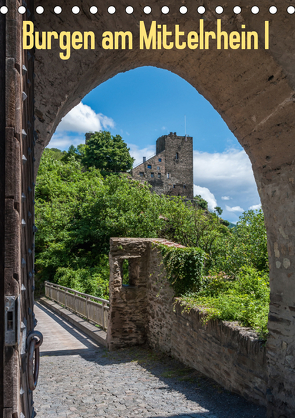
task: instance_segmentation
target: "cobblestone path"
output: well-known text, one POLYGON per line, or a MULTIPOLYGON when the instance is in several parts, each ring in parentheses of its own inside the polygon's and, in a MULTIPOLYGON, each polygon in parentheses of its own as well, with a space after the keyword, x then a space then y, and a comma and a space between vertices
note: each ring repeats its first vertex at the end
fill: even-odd
POLYGON ((94 343, 83 334, 43 306, 36 304, 35 310, 38 321, 37 329, 44 334, 44 342, 41 348, 41 361, 38 385, 34 393, 35 409, 39 418, 54 417, 58 418, 65 417, 77 418, 84 417, 132 417, 231 418, 265 418, 265 409, 249 403, 242 398, 226 391, 214 382, 205 378, 199 373, 168 357, 145 348, 136 348, 119 350, 115 352, 108 352, 105 348, 94 343))

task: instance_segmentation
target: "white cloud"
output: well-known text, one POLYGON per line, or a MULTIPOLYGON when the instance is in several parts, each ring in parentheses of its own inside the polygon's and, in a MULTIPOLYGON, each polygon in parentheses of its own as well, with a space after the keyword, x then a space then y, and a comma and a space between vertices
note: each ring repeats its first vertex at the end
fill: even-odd
POLYGON ((215 196, 219 206, 225 211, 224 218, 232 222, 236 222, 243 209, 256 204, 260 201, 254 177, 250 160, 244 150, 230 149, 220 153, 213 153, 194 151, 194 183, 206 188, 215 196), (230 198, 231 205, 226 207, 227 199, 223 198, 230 198), (233 209, 235 210, 227 210, 227 208, 233 209))
POLYGON ((258 205, 253 205, 249 207, 249 210, 257 210, 261 209, 261 204, 256 204, 258 205))
POLYGON ((230 200, 230 197, 228 196, 221 196, 222 201, 223 200, 227 200, 225 201, 230 200))
POLYGON ((208 202, 208 208, 211 210, 215 210, 213 209, 217 206, 217 202, 214 195, 212 194, 208 188, 202 187, 194 184, 193 189, 194 196, 197 195, 199 195, 208 202))
POLYGON ((76 146, 81 143, 84 143, 85 138, 83 137, 85 136, 78 137, 80 136, 70 136, 65 134, 59 133, 55 133, 52 138, 49 144, 48 145, 49 148, 57 148, 63 150, 67 149, 72 145, 76 146))
POLYGON ((244 212, 244 209, 239 206, 231 207, 230 208, 227 204, 226 206, 226 210, 230 212, 244 212))
POLYGON ((130 149, 130 154, 135 160, 133 166, 134 167, 142 163, 143 161, 143 157, 144 155, 147 159, 155 154, 156 150, 154 145, 141 149, 136 145, 134 144, 128 144, 127 142, 127 145, 130 149))
POLYGON ((80 102, 77 106, 72 109, 61 121, 57 128, 57 132, 62 132, 62 131, 83 133, 90 132, 98 131, 109 128, 113 128, 115 124, 112 119, 100 113, 97 114, 92 108, 80 102))
MULTIPOLYGON (((239 187, 251 187, 256 186, 250 161, 244 150, 231 149, 221 153, 213 153, 194 151, 194 183, 201 184, 213 191, 213 186, 217 185, 222 187, 224 189, 230 190, 230 187, 236 188, 239 187)), ((224 196, 232 195, 229 193, 224 193, 224 196)))

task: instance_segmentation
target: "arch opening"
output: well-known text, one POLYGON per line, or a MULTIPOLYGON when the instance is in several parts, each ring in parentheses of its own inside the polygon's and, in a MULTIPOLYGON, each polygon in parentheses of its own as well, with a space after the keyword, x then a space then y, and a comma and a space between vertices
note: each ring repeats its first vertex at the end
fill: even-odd
MULTIPOLYGON (((220 53, 212 50, 205 54, 176 51, 119 51, 107 53, 100 49, 90 56, 78 51, 72 61, 62 66, 54 54, 44 58, 40 52, 36 52, 36 129, 39 135, 36 153, 37 161, 61 118, 83 98, 92 88, 118 73, 145 65, 152 65, 173 71, 185 79, 201 93, 222 116, 245 150, 250 158, 262 203, 268 235, 271 293, 271 314, 269 320, 268 389, 269 416, 276 418, 283 414, 292 416, 295 406, 289 394, 294 392, 290 362, 294 345, 294 324, 292 313, 295 307, 292 296, 295 290, 292 280, 295 262, 293 249, 295 216, 294 211, 295 194, 293 185, 294 173, 294 103, 294 67, 292 54, 283 52, 292 50, 291 24, 285 23, 283 15, 272 21, 272 31, 281 35, 268 52, 261 49, 254 53, 220 53), (282 338, 283 323, 288 329, 282 338)), ((122 9, 114 18, 99 15, 100 24, 115 31, 118 25, 124 30, 130 30, 130 19, 122 9)), ((74 17, 69 15, 66 21, 58 22, 51 16, 42 28, 49 31, 53 25, 63 31, 68 24, 69 30, 75 23, 74 17)), ((249 16, 246 11, 243 15, 248 28, 261 26, 265 15, 249 16)), ((238 22, 226 9, 225 16, 227 31, 235 30, 238 22)), ((195 30, 195 18, 187 15, 184 21, 177 19, 188 30, 195 30)), ((209 11, 207 24, 209 29, 215 27, 214 3, 209 11)), ((159 22, 174 24, 175 14, 171 14, 164 18, 158 13, 159 22)), ((88 29, 96 29, 96 19, 87 19, 88 29)), ((157 5, 152 5, 153 13, 157 13, 157 5)), ((135 14, 135 19, 143 18, 135 14)))
MULTIPOLYGON (((219 215, 224 212, 223 219, 235 222, 243 211, 241 200, 235 200, 247 186, 247 181, 253 172, 247 156, 240 146, 233 147, 234 136, 229 132, 219 115, 186 81, 168 71, 150 67, 134 70, 111 79, 85 97, 82 102, 63 119, 53 139, 53 147, 57 144, 62 148, 62 139, 69 145, 68 140, 84 141, 85 131, 97 131, 101 128, 110 129, 112 134, 122 133, 128 139, 132 157, 138 157, 139 165, 145 152, 156 153, 156 161, 151 161, 147 153, 146 168, 136 167, 139 175, 138 180, 149 180, 150 184, 166 181, 170 185, 169 196, 188 196, 189 188, 194 184, 193 196, 200 195, 208 201, 210 212, 216 210, 219 215), (169 157, 175 166, 191 164, 191 158, 195 160, 195 177, 192 182, 188 179, 180 180, 176 179, 173 166, 165 166, 168 156, 161 153, 166 149, 161 140, 177 141, 179 145, 173 143, 169 157), (194 154, 184 146, 191 137, 197 137, 194 154), (211 136, 215 140, 209 149, 219 152, 206 152, 211 136), (167 131, 182 129, 182 135, 167 131), (143 138, 134 143, 134 139, 140 137, 143 131, 143 138), (195 112, 195 108, 200 108, 203 112, 195 112), (186 135, 186 129, 190 129, 190 135, 186 135), (155 139, 160 136, 155 147, 155 139), (67 136, 71 130, 73 136, 67 136), (210 183, 215 188, 213 193, 210 183), (127 123, 128 115, 131 122, 127 123), (80 138, 75 138, 80 132, 80 138), (240 167, 244 163, 244 170, 240 167), (229 142, 231 147, 227 150, 229 142), (203 183, 199 183, 201 177, 203 183)), ((252 208, 258 201, 249 202, 250 191, 245 200, 248 204, 244 210, 252 208)), ((180 243, 195 246, 199 243, 192 240, 180 243)), ((252 177, 252 190, 257 191, 252 177)), ((62 284, 70 287, 69 283, 62 284)))

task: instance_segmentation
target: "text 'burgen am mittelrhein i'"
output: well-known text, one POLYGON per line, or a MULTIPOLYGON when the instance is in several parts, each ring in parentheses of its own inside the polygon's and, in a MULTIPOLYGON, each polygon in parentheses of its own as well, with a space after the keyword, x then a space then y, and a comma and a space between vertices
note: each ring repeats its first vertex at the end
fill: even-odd
MULTIPOLYGON (((241 25, 241 30, 229 32, 222 30, 221 19, 217 19, 217 24, 216 31, 204 31, 204 20, 200 18, 199 25, 199 30, 186 32, 181 30, 179 25, 174 25, 174 30, 168 30, 167 24, 158 24, 154 20, 148 29, 144 22, 140 20, 139 31, 139 37, 138 48, 155 50, 164 49, 169 50, 174 48, 179 50, 188 49, 194 50, 198 49, 203 50, 214 49, 240 49, 244 50, 259 49, 259 45, 265 49, 269 49, 269 21, 264 21, 264 39, 261 43, 257 31, 247 31, 244 24, 241 25)), ((71 50, 88 49, 94 50, 98 47, 96 37, 94 31, 87 31, 83 32, 77 31, 63 31, 59 33, 55 31, 44 31, 40 32, 34 30, 34 23, 30 21, 23 21, 23 49, 30 49, 35 48, 39 50, 50 50, 56 42, 61 50, 59 55, 62 60, 68 60, 71 55, 71 50)), ((134 34, 130 31, 104 31, 99 43, 99 47, 105 50, 121 50, 134 48, 134 34)))

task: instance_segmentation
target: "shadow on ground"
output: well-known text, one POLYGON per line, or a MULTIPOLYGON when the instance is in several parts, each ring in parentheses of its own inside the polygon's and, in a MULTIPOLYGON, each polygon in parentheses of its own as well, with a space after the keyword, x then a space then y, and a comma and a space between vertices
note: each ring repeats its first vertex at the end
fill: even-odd
MULTIPOLYGON (((150 415, 150 418, 182 418, 199 417, 203 416, 207 418, 266 418, 266 413, 265 408, 251 403, 240 396, 226 390, 213 380, 206 377, 199 372, 185 365, 163 353, 152 350, 147 347, 134 347, 110 352, 104 347, 98 345, 81 332, 76 331, 71 325, 54 313, 38 303, 38 307, 45 312, 68 332, 86 345, 85 349, 64 350, 56 351, 43 351, 41 346, 41 356, 57 357, 80 356, 87 361, 95 363, 101 366, 128 364, 132 364, 137 363, 141 368, 159 379, 163 385, 154 387, 158 395, 178 392, 185 395, 186 399, 195 402, 209 412, 195 412, 184 414, 150 415)), ((122 387, 122 391, 127 389, 125 383, 122 387)), ((141 383, 148 379, 138 379, 141 383)))

